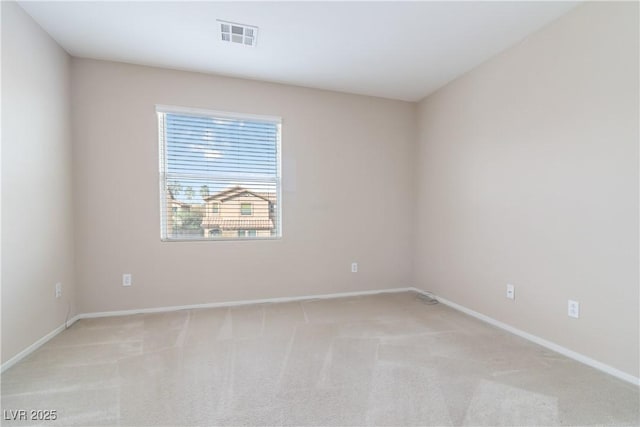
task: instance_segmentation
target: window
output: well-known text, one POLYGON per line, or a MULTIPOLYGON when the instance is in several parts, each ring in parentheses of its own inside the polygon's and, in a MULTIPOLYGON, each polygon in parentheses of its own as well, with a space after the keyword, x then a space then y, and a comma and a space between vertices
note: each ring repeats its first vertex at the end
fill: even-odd
POLYGON ((241 215, 245 216, 250 215, 252 215, 252 207, 251 203, 241 203, 241 215))
POLYGON ((173 107, 158 106, 156 110, 158 118, 160 158, 161 240, 218 240, 246 238, 277 238, 281 237, 280 132, 281 126, 279 118, 226 113, 173 107))

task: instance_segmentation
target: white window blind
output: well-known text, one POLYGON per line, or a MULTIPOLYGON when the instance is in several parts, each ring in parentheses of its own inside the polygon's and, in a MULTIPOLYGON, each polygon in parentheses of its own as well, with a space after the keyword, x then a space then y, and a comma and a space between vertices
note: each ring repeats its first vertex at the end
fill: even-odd
POLYGON ((281 236, 280 165, 280 119, 276 118, 157 106, 160 150, 161 238, 165 240, 236 240, 276 238, 281 236))

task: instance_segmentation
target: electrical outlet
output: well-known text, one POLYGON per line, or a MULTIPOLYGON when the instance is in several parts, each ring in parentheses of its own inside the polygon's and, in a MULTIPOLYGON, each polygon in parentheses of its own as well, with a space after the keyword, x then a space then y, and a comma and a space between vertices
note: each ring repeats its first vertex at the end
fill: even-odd
POLYGON ((131 286, 132 284, 132 275, 130 274, 123 274, 122 279, 122 286, 131 286))
POLYGON ((515 289, 514 285, 510 284, 507 284, 506 291, 506 298, 513 300, 515 299, 515 289))
POLYGON ((62 286, 61 282, 57 282, 55 285, 55 296, 56 298, 60 298, 62 295, 62 286))
POLYGON ((579 312, 580 310, 578 301, 570 300, 568 300, 568 316, 574 318, 579 318, 579 312))
POLYGON ((358 271, 358 264, 357 262, 353 262, 351 265, 351 272, 353 273, 357 273, 358 271))

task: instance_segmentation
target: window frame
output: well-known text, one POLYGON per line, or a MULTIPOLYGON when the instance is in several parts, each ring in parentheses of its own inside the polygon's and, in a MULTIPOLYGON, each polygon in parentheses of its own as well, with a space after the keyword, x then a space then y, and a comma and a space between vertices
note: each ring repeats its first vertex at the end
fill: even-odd
POLYGON ((159 169, 160 223, 160 241, 165 242, 209 242, 232 241, 258 241, 281 240, 283 236, 282 187, 282 117, 278 116, 242 113, 187 107, 156 104, 155 109, 156 116, 159 169), (276 174, 275 178, 276 186, 276 226, 270 236, 235 238, 223 237, 212 238, 205 235, 199 238, 188 239, 168 237, 168 227, 166 215, 168 207, 166 193, 168 162, 166 154, 166 137, 160 138, 166 134, 163 126, 164 122, 160 120, 160 114, 179 114, 204 117, 265 122, 277 125, 276 148, 276 174))
POLYGON ((256 238, 257 236, 257 230, 255 229, 239 229, 238 231, 237 229, 238 238, 244 239, 251 238, 256 238))
POLYGON ((253 204, 250 202, 241 202, 240 205, 240 216, 253 216, 253 204), (247 212, 247 211, 243 208, 248 205, 248 213, 244 213, 247 212))

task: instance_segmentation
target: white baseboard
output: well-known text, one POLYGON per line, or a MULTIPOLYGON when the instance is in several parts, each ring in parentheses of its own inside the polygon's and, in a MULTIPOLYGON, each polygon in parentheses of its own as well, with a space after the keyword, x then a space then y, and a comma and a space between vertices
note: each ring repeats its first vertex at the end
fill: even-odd
MULTIPOLYGON (((286 302, 319 299, 324 299, 381 294, 386 293, 396 293, 410 291, 415 291, 415 288, 406 287, 402 288, 395 288, 376 290, 313 295, 245 300, 175 306, 136 309, 78 314, 68 321, 66 327, 70 326, 77 321, 81 319, 107 317, 149 313, 168 312, 187 309, 226 307, 256 304, 286 302)), ((1 365, 0 372, 3 372, 13 366, 60 333, 65 330, 65 324, 58 327, 23 350, 1 365)))
POLYGON ((70 326, 77 321, 81 317, 75 316, 66 322, 66 323, 59 326, 29 346, 21 351, 1 365, 0 372, 4 372, 5 371, 26 357, 40 347, 70 326))
MULTIPOLYGON (((507 324, 426 291, 413 287, 405 287, 376 290, 348 292, 327 294, 272 298, 186 305, 136 309, 78 314, 67 322, 67 327, 81 319, 118 316, 137 314, 167 312, 188 309, 228 307, 255 304, 274 303, 359 296, 412 291, 420 293, 436 299, 443 304, 535 343, 570 358, 640 387, 640 378, 634 376, 618 369, 561 346, 557 344, 513 327, 507 324)), ((65 329, 65 324, 58 327, 23 350, 1 365, 1 372, 5 371, 43 345, 65 329)))
POLYGON ((521 330, 463 306, 428 292, 413 287, 415 291, 436 299, 443 304, 504 330, 528 340, 577 361, 601 371, 640 387, 640 378, 634 376, 611 366, 598 361, 532 334, 521 330))
POLYGON ((210 303, 175 306, 169 306, 163 307, 134 309, 114 311, 85 313, 77 316, 81 319, 105 317, 139 314, 166 312, 189 309, 213 308, 239 306, 255 304, 276 303, 299 301, 318 299, 326 299, 356 296, 361 296, 388 293, 395 293, 411 291, 417 290, 408 286, 403 288, 394 288, 377 290, 349 292, 326 294, 271 298, 210 303))

